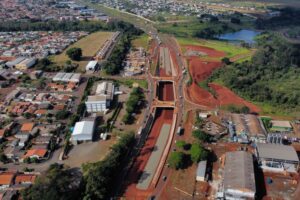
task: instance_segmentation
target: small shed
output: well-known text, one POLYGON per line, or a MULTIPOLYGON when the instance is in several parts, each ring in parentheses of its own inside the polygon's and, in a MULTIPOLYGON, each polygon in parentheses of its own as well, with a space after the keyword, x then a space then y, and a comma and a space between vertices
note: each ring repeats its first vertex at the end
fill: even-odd
POLYGON ((207 166, 207 160, 203 160, 205 161, 200 161, 198 164, 196 175, 196 180, 199 181, 205 181, 206 170, 207 166))

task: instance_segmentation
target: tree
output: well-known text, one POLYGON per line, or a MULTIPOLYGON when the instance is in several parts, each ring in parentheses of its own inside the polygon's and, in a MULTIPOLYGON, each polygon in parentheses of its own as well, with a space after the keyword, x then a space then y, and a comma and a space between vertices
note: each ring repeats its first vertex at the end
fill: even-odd
POLYGON ((0 161, 4 163, 7 163, 8 161, 8 159, 5 154, 1 153, 0 154, 0 161))
POLYGON ((128 163, 129 158, 128 154, 133 146, 135 140, 134 133, 129 133, 127 134, 123 134, 119 140, 117 144, 113 145, 110 152, 102 161, 83 165, 84 177, 85 188, 84 197, 85 200, 91 200, 95 199, 102 200, 110 199, 110 197, 114 194, 114 190, 119 182, 121 173, 128 163))
POLYGON ((81 177, 70 170, 65 170, 62 165, 56 164, 52 164, 49 168, 45 174, 37 178, 34 185, 26 189, 21 191, 22 199, 27 200, 41 200, 64 199, 68 200, 75 199, 80 199, 80 187, 79 182, 80 184, 81 177))
POLYGON ((179 149, 184 149, 184 148, 186 144, 187 143, 183 140, 178 141, 176 143, 176 147, 181 148, 179 149))
POLYGON ((192 133, 193 137, 197 138, 198 139, 203 142, 204 142, 208 141, 209 137, 210 136, 203 131, 199 129, 198 130, 194 130, 192 133))
POLYGON ((66 53, 67 56, 72 60, 79 61, 81 59, 82 55, 82 49, 80 48, 75 47, 68 49, 66 53))
POLYGON ((184 160, 185 154, 182 152, 172 152, 170 155, 168 162, 168 164, 169 164, 171 168, 173 168, 177 170, 178 169, 182 169, 184 166, 184 160))
POLYGON ((222 57, 222 61, 221 59, 222 63, 223 63, 227 65, 231 64, 231 62, 229 58, 228 57, 224 57, 223 59, 222 57))
POLYGON ((241 22, 239 18, 233 17, 231 19, 231 23, 237 24, 241 24, 239 23, 241 22))
POLYGON ((55 116, 56 119, 59 120, 63 120, 67 118, 68 118, 69 114, 70 114, 69 111, 63 110, 59 111, 58 111, 55 116))
POLYGON ((197 143, 193 143, 190 150, 191 159, 194 163, 198 163, 199 161, 207 159, 208 153, 201 145, 197 143))

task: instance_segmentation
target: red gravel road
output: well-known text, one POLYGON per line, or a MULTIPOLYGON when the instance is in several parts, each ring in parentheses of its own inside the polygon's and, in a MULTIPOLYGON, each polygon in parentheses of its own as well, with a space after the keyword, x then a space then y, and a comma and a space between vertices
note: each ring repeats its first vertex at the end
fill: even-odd
POLYGON ((192 45, 186 45, 183 47, 187 50, 186 51, 192 50, 190 51, 197 51, 205 53, 207 56, 216 58, 220 58, 226 56, 226 53, 221 51, 216 50, 212 48, 202 46, 192 45))
POLYGON ((144 146, 140 152, 139 156, 136 159, 132 168, 131 169, 127 178, 127 183, 128 185, 125 194, 126 199, 131 200, 143 200, 148 198, 151 193, 153 189, 154 188, 150 188, 147 190, 139 190, 136 188, 139 178, 142 174, 145 167, 150 157, 155 145, 161 129, 164 123, 165 124, 171 124, 172 122, 173 114, 173 110, 171 109, 160 109, 158 108, 156 112, 156 117, 153 125, 149 135, 146 141, 144 146))
POLYGON ((164 101, 174 101, 174 96, 173 83, 171 82, 160 82, 159 85, 159 94, 158 92, 159 96, 158 95, 159 99, 159 100, 164 101))

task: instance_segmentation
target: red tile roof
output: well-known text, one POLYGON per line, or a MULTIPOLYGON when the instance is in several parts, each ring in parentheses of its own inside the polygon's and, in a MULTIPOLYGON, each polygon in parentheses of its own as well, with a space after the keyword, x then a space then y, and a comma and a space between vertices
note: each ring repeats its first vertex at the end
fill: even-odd
POLYGON ((21 175, 17 175, 15 179, 15 184, 28 183, 34 183, 36 178, 36 177, 35 175, 27 174, 19 174, 21 175))
POLYGON ((0 174, 0 185, 11 185, 13 181, 15 174, 11 172, 4 172, 0 174))
POLYGON ((21 128, 21 131, 25 132, 29 132, 32 131, 33 127, 34 127, 34 123, 24 123, 21 128))
POLYGON ((45 149, 31 149, 29 150, 28 150, 24 156, 24 158, 26 158, 34 156, 38 156, 40 158, 46 157, 45 156, 47 152, 47 150, 45 149))

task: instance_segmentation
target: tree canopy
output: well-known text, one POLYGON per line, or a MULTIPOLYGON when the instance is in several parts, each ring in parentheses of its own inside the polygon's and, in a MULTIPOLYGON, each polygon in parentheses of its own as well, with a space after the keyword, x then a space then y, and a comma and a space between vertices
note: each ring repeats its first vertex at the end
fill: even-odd
POLYGON ((204 149, 201 145, 197 143, 193 143, 190 150, 191 159, 194 163, 198 163, 199 161, 207 159, 208 154, 207 150, 204 149))
POLYGON ((184 160, 185 154, 182 152, 172 152, 170 155, 169 160, 168 158, 168 163, 170 167, 176 169, 180 169, 184 167, 184 160))
POLYGON ((71 59, 76 61, 80 61, 80 60, 82 56, 82 49, 80 48, 74 47, 69 49, 68 49, 66 53, 67 56, 71 59))

